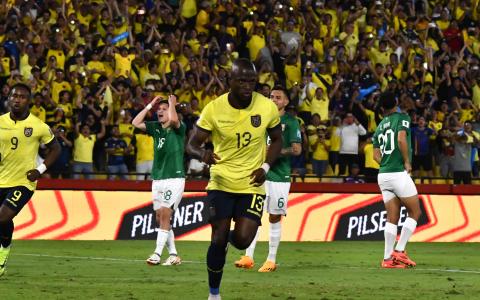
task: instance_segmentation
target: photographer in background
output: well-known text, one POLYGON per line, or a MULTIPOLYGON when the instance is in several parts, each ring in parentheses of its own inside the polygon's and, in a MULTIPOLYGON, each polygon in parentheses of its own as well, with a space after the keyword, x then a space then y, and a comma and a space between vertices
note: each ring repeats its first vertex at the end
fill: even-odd
POLYGON ((325 174, 328 166, 328 157, 330 146, 330 141, 327 137, 327 128, 323 125, 319 125, 316 129, 315 135, 312 135, 309 140, 310 145, 312 150, 312 165, 314 173, 320 178, 325 174))

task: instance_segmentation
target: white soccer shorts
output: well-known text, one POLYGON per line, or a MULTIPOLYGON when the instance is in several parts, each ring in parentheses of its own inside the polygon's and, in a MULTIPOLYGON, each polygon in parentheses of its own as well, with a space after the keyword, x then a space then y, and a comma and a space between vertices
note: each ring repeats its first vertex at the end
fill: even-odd
POLYGON ((266 205, 267 211, 269 214, 280 215, 287 215, 287 210, 288 198, 290 187, 290 182, 278 182, 266 181, 265 185, 267 202, 266 205))
POLYGON ((418 194, 416 187, 413 180, 407 172, 405 171, 401 172, 383 173, 378 174, 378 184, 382 193, 384 203, 391 200, 396 197, 405 198, 413 196, 418 194))
POLYGON ((173 179, 153 180, 152 183, 152 190, 153 208, 156 212, 161 207, 165 207, 172 208, 174 211, 178 207, 183 195, 185 184, 185 178, 171 178, 173 179))

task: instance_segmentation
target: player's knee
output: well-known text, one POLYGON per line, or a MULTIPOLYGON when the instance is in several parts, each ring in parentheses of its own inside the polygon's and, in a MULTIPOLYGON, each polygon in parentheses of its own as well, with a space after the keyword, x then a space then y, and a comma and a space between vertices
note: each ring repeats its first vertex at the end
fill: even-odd
POLYGON ((269 217, 269 222, 272 223, 277 223, 281 221, 281 215, 274 215, 270 214, 269 217))
POLYGON ((231 236, 230 241, 234 247, 240 250, 244 250, 248 248, 253 240, 255 236, 255 235, 246 234, 236 233, 231 236))
POLYGON ((0 214, 0 224, 2 224, 2 225, 7 223, 11 221, 12 219, 13 218, 9 218, 11 217, 3 214, 0 214))
POLYGON ((397 225, 399 220, 399 215, 391 214, 387 216, 387 222, 393 224, 397 225))
POLYGON ((236 240, 234 245, 235 247, 236 248, 240 250, 244 250, 248 248, 250 245, 253 239, 253 238, 250 240, 236 240))

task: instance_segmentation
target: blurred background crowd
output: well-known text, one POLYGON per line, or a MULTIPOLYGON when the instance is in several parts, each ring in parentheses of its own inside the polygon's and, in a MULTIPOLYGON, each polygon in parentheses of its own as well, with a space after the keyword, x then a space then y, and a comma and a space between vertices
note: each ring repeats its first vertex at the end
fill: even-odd
MULTIPOLYGON (((229 72, 234 58, 246 57, 255 62, 259 74, 258 91, 268 97, 271 89, 278 84, 286 87, 290 101, 286 112, 297 116, 302 128, 303 153, 292 159, 293 172, 300 180, 319 181, 320 177, 342 175, 347 182, 375 181, 378 166, 373 160, 372 134, 382 117, 376 101, 382 91, 391 91, 396 95, 401 110, 412 118, 413 165, 415 176, 450 178, 466 183, 478 176, 478 154, 480 122, 480 0, 451 0, 374 1, 368 0, 284 0, 204 1, 186 0, 148 1, 132 0, 4 0, 0 8, 0 113, 8 112, 7 100, 10 87, 17 82, 26 82, 35 94, 30 111, 51 126, 62 145, 62 156, 48 174, 53 178, 132 178, 145 179, 153 158, 153 142, 150 137, 134 130, 130 120, 156 95, 175 94, 178 98, 178 111, 190 131, 204 106, 229 89, 229 72)), ((185 156, 189 176, 208 176, 207 166, 185 156)), ((148 119, 155 120, 153 112, 148 119)))

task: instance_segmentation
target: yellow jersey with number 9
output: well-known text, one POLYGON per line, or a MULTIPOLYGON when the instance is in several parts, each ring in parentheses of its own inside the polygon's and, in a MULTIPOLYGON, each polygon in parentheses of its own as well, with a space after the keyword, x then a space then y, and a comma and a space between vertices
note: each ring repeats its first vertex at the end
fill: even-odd
POLYGON ((231 106, 228 101, 228 92, 212 101, 203 109, 197 124, 200 128, 211 132, 214 151, 221 159, 211 166, 209 183, 207 187, 208 190, 218 190, 235 193, 251 193, 264 194, 264 186, 256 187, 252 185, 250 176, 253 171, 260 168, 265 159, 266 151, 266 141, 267 129, 276 127, 280 122, 278 110, 275 104, 269 99, 258 93, 254 92, 249 106, 244 109, 237 109, 231 106))
POLYGON ((33 191, 36 186, 36 182, 32 182, 28 180, 26 175, 27 171, 31 170, 37 167, 37 162, 36 160, 40 144, 47 144, 53 140, 54 136, 49 126, 31 113, 25 120, 17 121, 12 120, 9 113, 0 116, 0 188, 4 188, 18 186, 24 186, 33 191))

